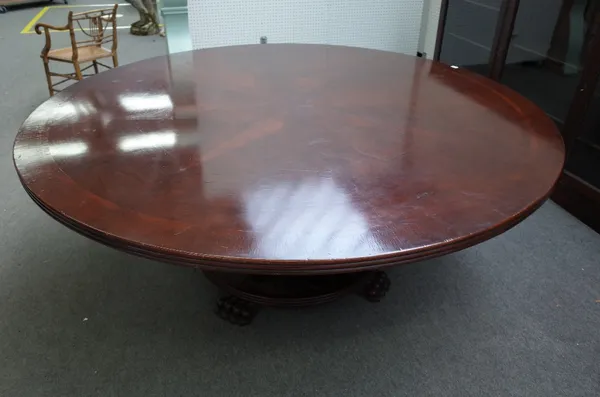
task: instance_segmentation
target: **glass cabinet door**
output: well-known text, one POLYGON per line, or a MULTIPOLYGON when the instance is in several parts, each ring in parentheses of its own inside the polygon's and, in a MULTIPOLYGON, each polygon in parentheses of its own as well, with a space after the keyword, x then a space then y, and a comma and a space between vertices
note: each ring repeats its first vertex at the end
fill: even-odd
POLYGON ((519 6, 507 56, 501 78, 501 82, 517 91, 541 107, 561 128, 569 111, 580 81, 586 36, 590 23, 585 11, 589 9, 587 0, 521 0, 519 6))
POLYGON ((560 127, 570 146, 566 170, 588 184, 600 189, 600 88, 594 86, 598 81, 590 81, 590 74, 582 75, 584 68, 596 69, 593 53, 599 49, 592 49, 590 45, 600 46, 592 41, 594 16, 600 12, 597 0, 521 0, 519 6, 506 60, 502 73, 501 82, 517 91, 541 107, 560 127), (589 94, 581 92, 582 82, 593 85, 587 89, 593 91, 587 107, 572 104, 579 96, 589 94), (569 125, 565 125, 566 119, 570 119, 569 125))
POLYGON ((443 0, 440 40, 437 49, 440 62, 460 66, 494 78, 532 101, 547 113, 559 127, 567 144, 568 155, 565 170, 551 198, 581 220, 600 232, 600 88, 598 84, 600 73, 600 0, 443 0))
POLYGON ((494 41, 497 23, 499 19, 502 0, 449 0, 445 22, 442 45, 439 60, 447 64, 460 66, 484 75, 489 75, 489 63, 494 41))

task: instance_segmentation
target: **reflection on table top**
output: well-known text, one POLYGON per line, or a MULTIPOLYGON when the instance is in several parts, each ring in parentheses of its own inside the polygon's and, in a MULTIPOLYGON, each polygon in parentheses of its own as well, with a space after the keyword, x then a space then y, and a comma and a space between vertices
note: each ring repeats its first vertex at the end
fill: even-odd
POLYGON ((460 249, 496 235, 531 213, 547 196, 561 170, 565 150, 555 126, 537 107, 507 88, 466 71, 399 54, 346 47, 307 45, 265 45, 218 48, 155 58, 119 68, 84 81, 45 102, 28 117, 15 140, 15 166, 28 193, 52 216, 78 231, 107 244, 143 255, 184 263, 275 271, 328 271, 396 262, 407 262, 460 249))

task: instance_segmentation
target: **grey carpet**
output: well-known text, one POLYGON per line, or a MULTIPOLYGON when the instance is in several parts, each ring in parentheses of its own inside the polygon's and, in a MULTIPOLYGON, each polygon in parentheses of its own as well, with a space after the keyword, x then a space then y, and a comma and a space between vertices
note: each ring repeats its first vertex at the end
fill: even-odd
MULTIPOLYGON (((387 299, 377 305, 352 297, 322 307, 298 311, 263 310, 251 327, 237 328, 220 321, 211 312, 217 292, 195 271, 128 256, 89 241, 54 222, 33 204, 20 187, 11 162, 12 141, 21 122, 47 95, 38 53, 41 45, 39 36, 17 34, 37 10, 23 10, 0 17, 0 55, 15 47, 13 56, 0 59, 0 188, 0 396, 433 396, 600 396, 600 237, 551 202, 505 235, 457 254, 391 270, 393 288, 387 299)), ((125 63, 165 52, 164 40, 156 38, 134 38, 121 31, 121 60, 125 63)))

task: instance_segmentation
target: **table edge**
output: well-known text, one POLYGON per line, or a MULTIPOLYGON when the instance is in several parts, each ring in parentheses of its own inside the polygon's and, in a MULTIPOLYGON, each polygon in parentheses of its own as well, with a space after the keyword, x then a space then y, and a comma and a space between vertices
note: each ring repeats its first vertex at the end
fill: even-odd
POLYGON ((517 225, 538 209, 550 196, 558 181, 557 177, 550 190, 542 197, 506 220, 500 223, 476 233, 451 240, 427 246, 365 257, 326 259, 290 259, 282 260, 261 258, 196 255, 166 248, 131 241, 103 232, 92 227, 72 220, 67 216, 46 206, 39 198, 24 185, 19 174, 19 179, 28 195, 43 211, 58 222, 79 234, 108 247, 133 255, 166 263, 212 271, 234 272, 252 274, 289 275, 308 275, 346 273, 372 270, 422 261, 457 252, 496 237, 517 225))

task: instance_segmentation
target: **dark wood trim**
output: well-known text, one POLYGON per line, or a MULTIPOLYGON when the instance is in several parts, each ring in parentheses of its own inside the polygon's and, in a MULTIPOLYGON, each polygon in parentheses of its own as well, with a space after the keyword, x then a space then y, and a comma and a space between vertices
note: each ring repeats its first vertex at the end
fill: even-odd
POLYGON ((583 68, 581 72, 581 77, 576 92, 575 96, 571 103, 562 131, 567 151, 567 158, 571 153, 575 141, 583 132, 587 113, 595 91, 600 73, 600 12, 595 14, 592 24, 589 28, 588 41, 584 49, 585 53, 583 60, 583 68))
POLYGON ((596 16, 600 11, 600 3, 596 0, 588 0, 586 6, 584 13, 584 21, 586 25, 584 41, 584 49, 581 54, 580 63, 583 64, 585 60, 584 58, 587 53, 589 45, 591 40, 597 32, 595 31, 594 26, 597 21, 595 21, 596 16))
POLYGON ((445 33, 445 28, 448 10, 450 0, 442 0, 442 1, 438 23, 436 42, 433 60, 439 61, 442 49, 444 33, 445 33))
POLYGON ((195 258, 184 255, 180 252, 165 250, 161 253, 153 247, 143 247, 86 227, 66 219, 46 205, 31 192, 25 188, 32 200, 48 215, 72 230, 88 238, 107 246, 136 256, 171 264, 199 268, 206 271, 222 272, 222 271, 252 274, 305 275, 336 274, 347 273, 349 268, 356 272, 376 270, 393 266, 427 260, 453 253, 468 248, 497 236, 509 230, 521 222, 538 209, 548 199, 550 192, 544 196, 520 213, 495 227, 449 244, 441 245, 432 249, 419 249, 400 257, 388 255, 367 259, 362 258, 353 262, 343 262, 329 261, 330 265, 315 260, 316 265, 308 266, 304 260, 300 267, 292 262, 288 264, 282 263, 246 260, 239 263, 211 259, 195 258))
POLYGON ((242 326, 250 324, 261 309, 266 307, 297 308, 331 302, 347 294, 356 293, 368 301, 373 303, 380 302, 386 295, 390 289, 391 281, 385 272, 377 271, 315 276, 290 276, 238 274, 223 272, 210 272, 204 271, 205 277, 227 295, 217 301, 215 314, 224 320, 236 325, 242 326))
POLYGON ((491 50, 489 63, 490 67, 489 76, 491 79, 499 81, 501 79, 507 56, 520 3, 520 0, 503 0, 501 6, 492 48, 491 50))
POLYGON ((580 178, 567 171, 565 171, 559 181, 554 192, 550 198, 554 201, 591 228, 600 233, 600 190, 589 184, 580 178))

